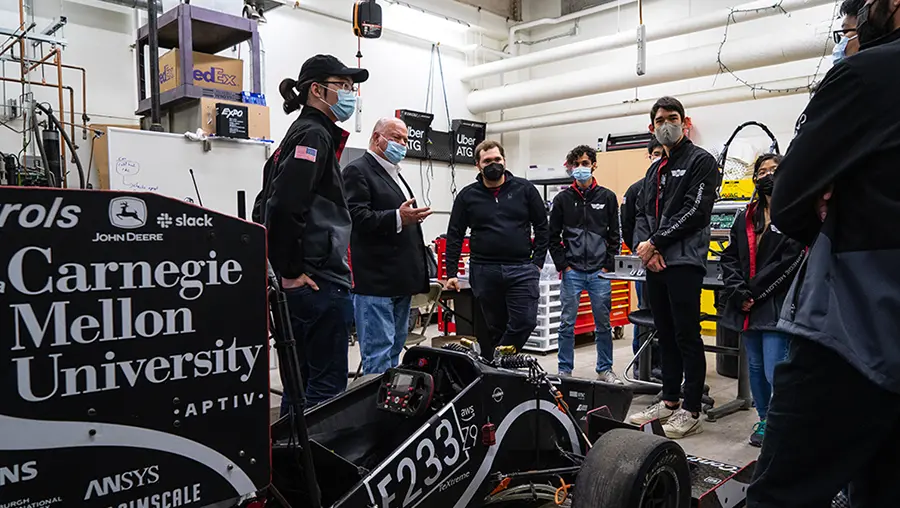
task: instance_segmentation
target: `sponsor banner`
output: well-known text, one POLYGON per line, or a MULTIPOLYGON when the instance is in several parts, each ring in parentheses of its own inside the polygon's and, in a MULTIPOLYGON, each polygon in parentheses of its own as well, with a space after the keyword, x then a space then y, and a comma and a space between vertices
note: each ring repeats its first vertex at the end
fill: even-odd
POLYGON ((485 140, 486 132, 486 124, 467 120, 452 120, 452 140, 453 156, 456 164, 475 165, 474 152, 476 147, 485 140))
POLYGON ((263 489, 269 482, 269 385, 265 242, 263 227, 155 194, 0 187, 0 381, 0 508, 34 507, 139 508, 203 507, 263 489))
POLYGON ((407 157, 417 159, 429 159, 429 134, 434 115, 429 113, 420 112, 408 110, 396 110, 396 117, 402 120, 406 123, 408 130, 407 157))

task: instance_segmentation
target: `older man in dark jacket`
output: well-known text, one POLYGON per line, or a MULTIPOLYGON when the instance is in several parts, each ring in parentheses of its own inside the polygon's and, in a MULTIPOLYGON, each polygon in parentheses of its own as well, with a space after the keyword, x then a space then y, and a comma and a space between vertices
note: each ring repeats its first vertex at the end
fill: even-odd
POLYGON ((399 164, 405 156, 408 131, 404 121, 388 117, 377 122, 372 135, 368 152, 348 165, 343 171, 344 186, 353 223, 351 242, 355 322, 361 351, 364 374, 377 374, 397 365, 408 334, 411 296, 429 290, 425 247, 420 223, 431 214, 430 208, 416 208, 412 190, 403 176, 399 164))
POLYGON ((859 15, 860 52, 832 67, 796 124, 797 134, 778 172, 772 201, 771 220, 783 233, 811 246, 808 257, 786 298, 779 328, 794 334, 788 361, 777 368, 765 439, 754 482, 748 490, 748 508, 782 508, 824 506, 849 482, 851 507, 897 507, 897 486, 900 481, 900 324, 900 187, 897 162, 900 158, 900 104, 897 100, 900 75, 895 69, 900 57, 900 0, 868 0, 859 15))

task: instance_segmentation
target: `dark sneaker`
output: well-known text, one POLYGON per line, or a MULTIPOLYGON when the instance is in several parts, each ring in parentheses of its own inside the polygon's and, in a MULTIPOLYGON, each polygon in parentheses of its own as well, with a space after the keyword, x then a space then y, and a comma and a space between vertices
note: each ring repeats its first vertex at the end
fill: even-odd
POLYGON ((761 447, 763 443, 765 433, 766 423, 765 421, 760 421, 754 425, 752 434, 749 439, 749 445, 756 447, 761 447))

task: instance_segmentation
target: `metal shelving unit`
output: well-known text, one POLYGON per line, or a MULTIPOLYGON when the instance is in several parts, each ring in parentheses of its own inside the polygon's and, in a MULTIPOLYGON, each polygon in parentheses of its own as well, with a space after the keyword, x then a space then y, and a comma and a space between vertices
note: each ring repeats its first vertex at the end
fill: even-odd
MULTIPOLYGON (((214 54, 246 41, 250 40, 252 92, 261 94, 260 42, 257 21, 184 4, 182 4, 158 17, 159 47, 167 49, 179 48, 184 50, 179 53, 181 70, 193 69, 193 51, 214 54)), ((200 98, 211 95, 216 96, 216 91, 210 91, 194 85, 191 72, 181 72, 181 80, 175 88, 160 94, 160 103, 163 108, 169 109, 200 98)), ((136 45, 136 53, 138 73, 139 105, 136 114, 142 116, 150 114, 151 101, 147 94, 146 67, 144 62, 149 39, 149 27, 145 25, 139 29, 136 45)))

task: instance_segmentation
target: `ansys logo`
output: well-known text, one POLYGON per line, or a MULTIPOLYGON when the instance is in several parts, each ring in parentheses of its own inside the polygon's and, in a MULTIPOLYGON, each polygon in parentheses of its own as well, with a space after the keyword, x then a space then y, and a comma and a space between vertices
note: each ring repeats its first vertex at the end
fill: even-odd
POLYGON ((147 221, 147 208, 146 204, 142 199, 131 197, 121 197, 110 200, 109 209, 109 218, 112 225, 121 229, 136 229, 145 225, 147 221))

